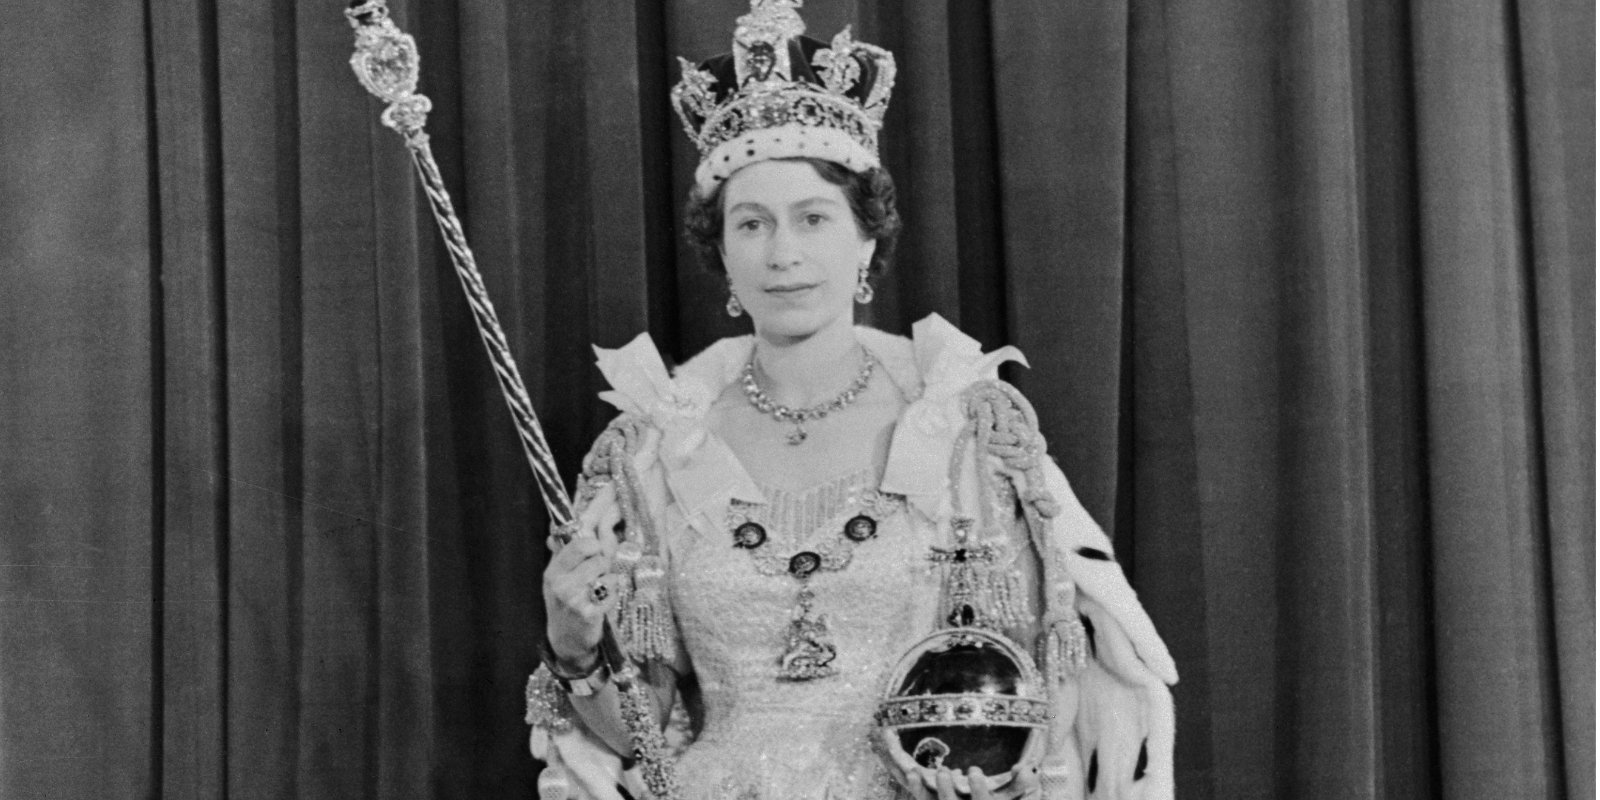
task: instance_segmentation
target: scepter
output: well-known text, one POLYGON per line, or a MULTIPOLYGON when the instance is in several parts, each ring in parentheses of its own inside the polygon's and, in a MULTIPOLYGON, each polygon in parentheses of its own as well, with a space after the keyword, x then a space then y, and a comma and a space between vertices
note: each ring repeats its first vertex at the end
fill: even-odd
MULTIPOLYGON (((419 76, 419 54, 413 37, 401 31, 389 17, 386 0, 352 0, 345 13, 356 33, 355 50, 350 63, 359 81, 370 92, 388 104, 379 119, 404 138, 484 345, 523 448, 556 531, 570 535, 577 527, 572 501, 565 488, 469 246, 439 172, 424 127, 432 101, 416 92, 419 76)), ((623 717, 647 788, 659 800, 675 800, 679 786, 654 710, 653 699, 626 655, 614 658, 612 680, 619 690, 623 717)), ((620 653, 608 623, 603 630, 602 652, 620 653)))

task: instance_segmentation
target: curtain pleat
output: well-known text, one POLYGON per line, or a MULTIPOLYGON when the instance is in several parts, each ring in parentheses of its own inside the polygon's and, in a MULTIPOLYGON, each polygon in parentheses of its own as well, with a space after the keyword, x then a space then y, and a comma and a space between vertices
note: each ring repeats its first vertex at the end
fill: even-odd
MULTIPOLYGON (((862 318, 892 332, 937 311, 991 347, 1017 343, 1033 366, 1006 371, 1036 405, 1052 453, 1102 526, 1179 665, 1177 783, 1180 798, 1582 798, 1594 795, 1594 5, 1572 2, 1214 4, 813 0, 802 10, 814 38, 843 29, 896 52, 901 72, 881 139, 906 224, 896 259, 862 318)), ((0 161, 9 189, 0 198, 0 713, 0 798, 531 798, 538 765, 528 756, 520 697, 543 623, 539 586, 548 522, 405 148, 348 72, 352 35, 337 3, 151 1, 90 9, 27 1, 0 24, 0 161)), ((420 44, 431 144, 562 472, 570 476, 611 414, 589 345, 615 347, 646 331, 674 363, 749 325, 723 314, 724 278, 704 269, 678 231, 697 156, 666 97, 679 65, 723 52, 746 0, 392 1, 393 16, 420 44)))
POLYGON ((230 565, 225 686, 228 713, 224 737, 189 745, 221 750, 225 771, 206 777, 218 786, 172 792, 172 796, 294 797, 316 782, 300 777, 303 709, 300 679, 306 639, 302 620, 306 574, 302 533, 307 517, 305 452, 303 327, 306 314, 301 300, 306 269, 303 257, 297 14, 293 6, 219 3, 216 18, 222 149, 226 158, 221 206, 227 255, 225 276, 228 475, 230 513, 226 554, 230 565))
POLYGON ((1361 249, 1358 90, 1353 43, 1362 37, 1360 7, 1327 3, 1280 21, 1283 41, 1273 98, 1281 111, 1280 132, 1271 146, 1281 187, 1276 193, 1280 315, 1277 321, 1281 429, 1274 460, 1284 492, 1277 514, 1277 666, 1282 676, 1274 713, 1279 769, 1274 795, 1310 798, 1379 798, 1377 705, 1375 623, 1379 617, 1372 569, 1376 553, 1369 412, 1367 289, 1361 249))
MULTIPOLYGON (((221 197, 217 78, 213 71, 153 70, 155 204, 151 211, 160 236, 162 331, 157 341, 165 364, 154 378, 162 383, 162 475, 161 599, 156 686, 161 695, 160 784, 196 795, 221 794, 227 766, 225 730, 228 724, 227 662, 229 559, 225 558, 231 511, 228 465, 226 366, 223 344, 227 332, 222 293, 224 254, 220 208, 221 197)), ((149 43, 154 52, 192 63, 215 62, 217 49, 215 18, 196 3, 172 3, 150 8, 149 43)))
POLYGON ((1432 528, 1442 791, 1447 796, 1560 796, 1562 776, 1551 768, 1558 750, 1547 540, 1551 533, 1539 508, 1538 420, 1531 383, 1537 379, 1527 269, 1527 229, 1511 68, 1505 60, 1480 56, 1509 48, 1506 8, 1496 3, 1477 3, 1447 10, 1425 6, 1412 10, 1416 47, 1422 249, 1422 309, 1427 387, 1429 494, 1432 528))
POLYGON ((1179 207, 1176 140, 1172 104, 1172 72, 1166 62, 1169 37, 1163 4, 1149 3, 1130 6, 1128 57, 1128 130, 1125 261, 1142 267, 1124 272, 1123 369, 1121 380, 1116 545, 1118 556, 1138 584, 1140 594, 1183 672, 1174 692, 1178 739, 1189 743, 1175 752, 1175 782, 1192 799, 1230 796, 1212 787, 1217 748, 1212 733, 1211 644, 1204 632, 1213 628, 1205 596, 1210 575, 1202 536, 1198 450, 1195 429, 1195 397, 1181 237, 1176 224, 1179 207))
POLYGON ((1052 433, 1052 447, 1085 507, 1106 527, 1115 527, 1110 513, 1115 494, 1123 286, 1127 34, 1128 10, 1120 3, 1088 4, 1070 15, 1055 13, 1053 2, 1032 2, 998 7, 993 15, 993 70, 1002 278, 1005 294, 1005 339, 1021 348, 1036 368, 1013 375, 1021 390, 1035 397, 1042 427, 1052 433))
POLYGON ((7 115, 0 150, 7 188, 0 197, 0 272, 6 283, 0 307, 0 615, 0 795, 93 796, 109 784, 147 792, 159 753, 162 694, 158 687, 160 614, 151 600, 162 592, 158 509, 164 490, 154 469, 161 456, 160 363, 161 300, 149 266, 160 233, 151 224, 153 131, 146 107, 155 83, 146 70, 146 22, 139 6, 101 8, 43 5, 0 27, 0 74, 11 76, 4 100, 31 113, 7 115))
POLYGON ((1586 66, 1592 46, 1583 36, 1596 28, 1593 4, 1550 5, 1518 2, 1511 6, 1518 70, 1515 75, 1525 174, 1522 192, 1528 218, 1526 278, 1531 287, 1532 344, 1536 351, 1532 391, 1535 395, 1542 495, 1535 499, 1544 529, 1544 558, 1548 561, 1554 673, 1565 790, 1569 798, 1595 795, 1594 753, 1595 579, 1594 495, 1594 354, 1595 288, 1593 271, 1595 200, 1591 178, 1594 174, 1594 72, 1586 66))

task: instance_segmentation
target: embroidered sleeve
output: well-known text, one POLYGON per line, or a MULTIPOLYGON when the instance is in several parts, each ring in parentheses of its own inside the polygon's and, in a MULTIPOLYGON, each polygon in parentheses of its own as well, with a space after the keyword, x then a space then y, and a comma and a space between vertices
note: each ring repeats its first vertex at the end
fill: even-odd
POLYGON ((976 495, 991 512, 972 516, 972 527, 996 531, 990 538, 1003 542, 1004 522, 1020 522, 1037 568, 1028 574, 1037 579, 1036 626, 1018 628, 1037 632, 1035 644, 1041 668, 1048 677, 1057 721, 1041 772, 1045 798, 1172 798, 1173 710, 1168 685, 1177 679, 1172 661, 1113 556, 1109 539, 1081 506, 1060 469, 1050 460, 1031 405, 1014 387, 997 380, 976 382, 964 392, 963 405, 968 422, 959 451, 970 451, 978 462, 976 495))
POLYGON ((611 532, 617 539, 613 570, 619 577, 616 629, 624 649, 637 661, 675 662, 677 635, 665 585, 667 557, 662 534, 666 502, 664 483, 654 450, 660 438, 650 421, 639 414, 622 414, 600 435, 584 462, 578 493, 579 516, 588 519, 618 519, 611 532), (598 513, 591 507, 599 500, 615 505, 613 514, 598 513))

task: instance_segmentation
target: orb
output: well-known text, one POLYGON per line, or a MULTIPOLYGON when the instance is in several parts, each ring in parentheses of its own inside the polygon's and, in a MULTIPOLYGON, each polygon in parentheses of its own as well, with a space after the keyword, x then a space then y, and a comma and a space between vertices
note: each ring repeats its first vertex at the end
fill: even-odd
POLYGON ((1006 785, 1024 770, 1035 768, 1042 758, 1051 712, 1042 678, 1026 650, 1002 634, 976 627, 955 627, 934 632, 909 649, 890 672, 875 718, 887 746, 917 762, 930 789, 937 769, 943 765, 956 772, 958 790, 966 791, 964 775, 969 768, 976 766, 988 777, 992 790, 1006 785))

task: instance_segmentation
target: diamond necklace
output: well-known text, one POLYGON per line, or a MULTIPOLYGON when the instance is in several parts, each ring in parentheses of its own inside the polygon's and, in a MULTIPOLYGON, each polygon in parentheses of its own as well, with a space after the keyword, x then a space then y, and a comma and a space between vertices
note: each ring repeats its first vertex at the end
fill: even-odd
POLYGON ((862 365, 855 379, 838 395, 830 400, 805 408, 795 409, 776 403, 759 387, 754 376, 755 358, 754 350, 742 371, 741 380, 744 393, 752 406, 781 423, 791 423, 796 426, 786 437, 787 444, 798 445, 809 437, 804 425, 809 421, 821 419, 850 405, 868 385, 877 362, 876 358, 865 348, 858 345, 862 358, 862 365))

